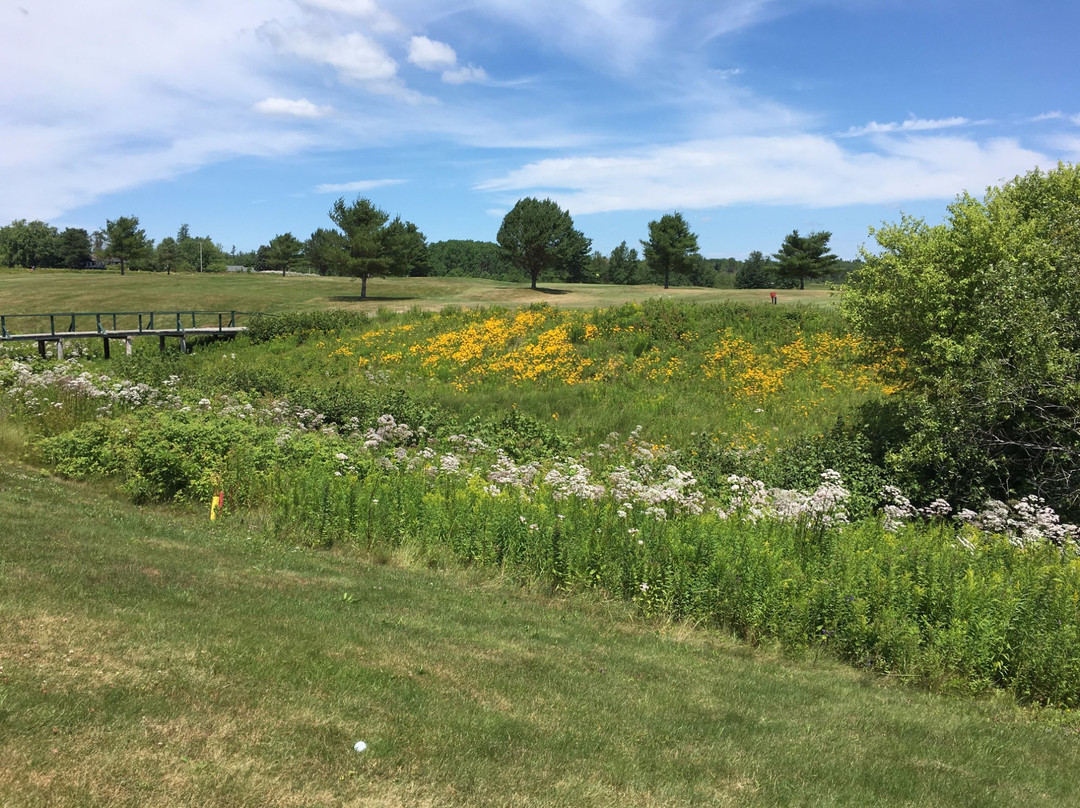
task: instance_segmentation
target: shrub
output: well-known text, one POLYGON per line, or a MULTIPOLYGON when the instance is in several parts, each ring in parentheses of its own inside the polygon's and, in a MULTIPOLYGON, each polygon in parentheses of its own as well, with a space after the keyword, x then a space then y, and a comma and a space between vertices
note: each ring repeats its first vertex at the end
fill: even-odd
POLYGON ((261 315, 253 319, 248 326, 247 335, 251 342, 255 344, 287 336, 296 336, 302 342, 308 335, 340 332, 357 325, 367 319, 365 314, 336 309, 268 315, 261 315))

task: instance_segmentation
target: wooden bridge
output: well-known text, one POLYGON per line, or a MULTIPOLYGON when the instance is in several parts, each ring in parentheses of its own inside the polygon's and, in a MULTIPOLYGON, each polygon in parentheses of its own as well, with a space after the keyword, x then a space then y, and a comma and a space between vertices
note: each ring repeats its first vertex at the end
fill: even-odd
POLYGON ((79 312, 0 315, 0 341, 37 341, 40 354, 44 357, 47 343, 56 343, 57 358, 62 360, 64 340, 85 339, 103 339, 105 359, 110 357, 110 340, 124 339, 126 353, 131 354, 133 338, 158 336, 160 349, 164 351, 167 338, 178 338, 181 351, 187 352, 187 339, 192 336, 231 337, 246 330, 246 326, 238 324, 238 318, 263 316, 259 314, 235 311, 192 311, 142 312, 79 312))

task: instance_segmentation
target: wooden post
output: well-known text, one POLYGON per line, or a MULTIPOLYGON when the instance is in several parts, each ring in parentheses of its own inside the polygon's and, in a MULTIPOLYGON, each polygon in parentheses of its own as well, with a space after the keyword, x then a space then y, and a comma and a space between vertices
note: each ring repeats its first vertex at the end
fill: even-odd
POLYGON ((159 348, 161 353, 164 353, 165 349, 165 336, 161 333, 159 336, 159 348))
POLYGON ((63 339, 56 339, 56 359, 62 361, 63 359, 63 339))
POLYGON ((108 337, 103 337, 104 351, 104 359, 110 359, 110 343, 108 337))
POLYGON ((132 353, 132 338, 129 336, 125 338, 125 353, 130 356, 132 353))
POLYGON ((180 351, 185 354, 187 353, 186 338, 185 334, 180 334, 180 351))
POLYGON ((38 345, 39 353, 42 358, 46 358, 46 344, 45 340, 38 340, 38 345))

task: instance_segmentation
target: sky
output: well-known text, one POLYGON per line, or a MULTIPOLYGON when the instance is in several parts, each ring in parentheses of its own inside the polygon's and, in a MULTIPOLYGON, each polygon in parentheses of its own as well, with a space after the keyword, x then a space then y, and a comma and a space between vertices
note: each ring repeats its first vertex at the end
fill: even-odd
POLYGON ((709 258, 776 252, 787 233, 829 230, 834 252, 847 259, 875 246, 869 229, 910 214, 937 224, 958 193, 978 195, 1020 174, 1080 160, 1079 4, 1069 0, 268 0, 5 0, 0 4, 0 222, 41 219, 59 227, 103 228, 106 220, 134 214, 153 240, 175 235, 181 224, 229 249, 252 250, 283 232, 305 239, 318 227, 332 227, 328 213, 336 198, 363 198, 418 225, 430 242, 456 238, 494 241, 504 213, 525 196, 554 199, 601 252, 648 238, 648 221, 681 211, 709 258))

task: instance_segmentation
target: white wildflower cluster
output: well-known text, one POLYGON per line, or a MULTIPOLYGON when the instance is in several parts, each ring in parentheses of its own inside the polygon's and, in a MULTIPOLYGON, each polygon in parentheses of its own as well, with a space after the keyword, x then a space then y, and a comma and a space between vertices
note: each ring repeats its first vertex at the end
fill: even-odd
POLYGON ((729 476, 727 480, 731 494, 729 502, 729 510, 752 522, 764 519, 773 519, 781 521, 798 521, 803 520, 826 527, 842 525, 849 521, 846 505, 851 493, 844 487, 841 475, 834 470, 828 469, 821 473, 821 482, 815 490, 809 492, 789 489, 767 488, 762 481, 736 475, 729 476))
POLYGON ((178 409, 182 407, 180 397, 173 391, 179 379, 174 375, 161 384, 161 388, 124 379, 116 381, 104 374, 93 374, 83 369, 78 357, 72 357, 52 367, 39 367, 31 363, 14 360, 9 362, 0 377, 0 383, 8 387, 7 395, 12 402, 31 414, 40 415, 49 410, 63 408, 65 400, 82 399, 95 402, 98 414, 110 415, 115 407, 128 408, 149 407, 178 409))
POLYGON ((883 488, 881 493, 884 503, 882 507, 883 517, 883 529, 889 532, 896 532, 911 520, 918 517, 919 511, 901 491, 897 486, 888 485, 883 488))
POLYGON ((698 515, 704 512, 705 495, 695 487, 698 482, 690 472, 681 470, 670 463, 655 471, 649 463, 640 462, 632 466, 618 466, 608 474, 612 494, 622 511, 632 510, 634 504, 644 506, 646 515, 659 521, 666 519, 670 515, 698 515))
POLYGON ((601 499, 607 491, 602 484, 593 483, 591 479, 591 471, 579 462, 573 461, 562 461, 555 464, 543 477, 543 481, 551 490, 553 498, 557 501, 573 498, 584 500, 595 501, 601 499))
POLYGON ((491 484, 489 493, 497 493, 503 488, 510 487, 522 492, 529 492, 534 489, 535 483, 541 467, 539 462, 533 461, 524 464, 518 465, 503 451, 499 450, 494 461, 486 474, 486 480, 491 484))
POLYGON ((365 450, 374 451, 386 448, 402 446, 414 443, 419 434, 406 424, 399 424, 391 414, 383 414, 378 418, 376 427, 366 431, 363 436, 363 443, 365 450))
POLYGON ((965 508, 957 514, 957 519, 987 532, 1004 535, 1016 546, 1025 547, 1050 542, 1059 546, 1075 545, 1080 543, 1080 526, 1061 522, 1060 516, 1038 495, 1028 495, 1012 506, 998 500, 989 500, 978 513, 965 508))
POLYGON ((489 450, 489 448, 483 440, 460 434, 448 436, 447 441, 471 455, 475 455, 489 450))
MULTIPOLYGON (((1038 495, 1028 495, 1012 505, 995 499, 988 500, 979 512, 969 509, 961 509, 953 518, 960 523, 970 525, 984 532, 1005 536, 1014 546, 1027 547, 1049 542, 1061 546, 1080 544, 1080 526, 1062 522, 1059 515, 1038 495)), ((916 508, 895 486, 887 486, 881 491, 886 503, 883 507, 884 529, 895 532, 909 522, 920 517, 930 519, 943 519, 953 512, 953 507, 945 500, 939 498, 923 508, 916 508)), ((962 537, 958 541, 973 552, 972 543, 962 537)))

